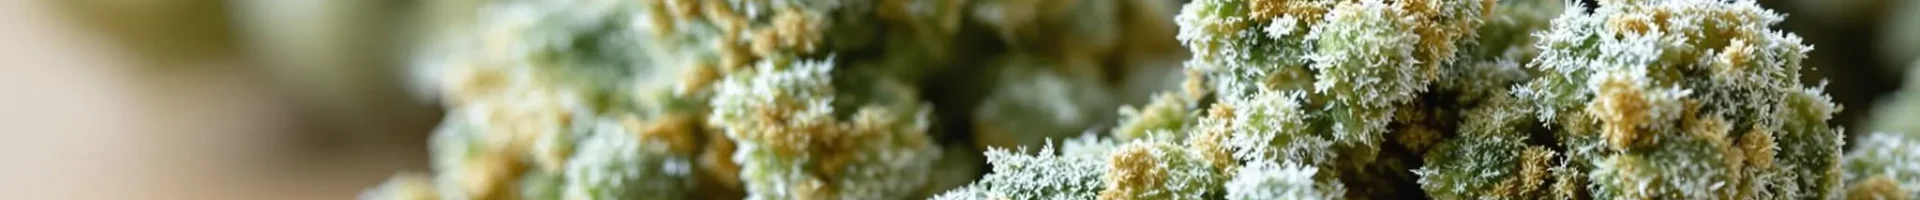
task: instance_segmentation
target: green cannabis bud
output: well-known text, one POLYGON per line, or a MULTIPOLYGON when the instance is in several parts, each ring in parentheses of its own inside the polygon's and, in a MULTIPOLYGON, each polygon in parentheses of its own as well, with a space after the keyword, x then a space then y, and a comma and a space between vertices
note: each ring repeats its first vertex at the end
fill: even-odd
MULTIPOLYGON (((1780 14, 1761 8, 1750 1, 1674 1, 1601 1, 1598 8, 1590 13, 1569 12, 1554 20, 1552 29, 1539 34, 1541 54, 1527 66, 1543 74, 1520 87, 1515 93, 1535 105, 1540 117, 1567 149, 1564 169, 1586 175, 1589 192, 1596 198, 1782 198, 1795 199, 1834 197, 1840 178, 1838 171, 1842 135, 1826 122, 1839 108, 1819 88, 1800 85, 1800 63, 1809 49, 1797 36, 1767 28, 1783 19, 1780 14)), ((1582 177, 1560 177, 1564 180, 1582 177)))
MULTIPOLYGON (((1363 175, 1343 176, 1345 172, 1360 173, 1372 164, 1397 110, 1407 106, 1437 78, 1441 67, 1455 62, 1459 50, 1471 39, 1491 1, 1249 1, 1219 0, 1190 2, 1174 20, 1181 26, 1177 37, 1196 55, 1186 63, 1189 79, 1182 92, 1158 94, 1145 108, 1123 108, 1113 136, 1130 142, 1108 142, 1108 151, 1084 151, 1094 155, 1061 155, 1070 158, 1104 158, 1106 167, 1094 181, 1104 184, 1078 186, 1077 191, 1101 191, 1063 194, 1020 189, 1046 189, 1050 187, 1003 187, 1033 183, 1011 183, 992 178, 1008 172, 997 171, 974 185, 942 195, 946 197, 1003 198, 1026 197, 1039 193, 1086 199, 1210 199, 1230 196, 1239 200, 1273 197, 1338 197, 1357 192, 1342 185, 1342 178, 1365 179, 1363 175)), ((1045 170, 1068 170, 1069 166, 1040 166, 1045 170)), ((998 169, 1005 165, 1030 165, 990 161, 998 169)))
MULTIPOLYGON (((914 194, 925 181, 925 176, 913 176, 927 173, 940 152, 926 137, 927 108, 912 105, 917 102, 886 102, 900 105, 870 104, 859 107, 844 121, 835 112, 835 101, 856 100, 837 95, 830 78, 831 60, 823 61, 800 61, 782 64, 767 61, 755 66, 753 71, 733 75, 719 83, 713 103, 715 114, 711 118, 737 145, 734 161, 742 163, 741 176, 750 192, 748 199, 898 199, 914 194)), ((901 97, 871 97, 876 101, 905 98, 901 97)))
POLYGON ((1920 138, 1906 134, 1876 132, 1865 136, 1845 158, 1845 178, 1849 186, 1847 194, 1851 199, 1912 199, 1920 196, 1920 174, 1920 154, 1920 138))
MULTIPOLYGON (((428 85, 450 107, 448 117, 434 136, 434 180, 427 183, 400 176, 367 199, 422 193, 453 199, 672 199, 740 193, 751 199, 892 199, 920 195, 926 181, 924 175, 940 155, 939 146, 926 139, 930 110, 918 103, 913 87, 901 85, 917 68, 875 66, 879 61, 907 67, 925 60, 835 59, 836 50, 878 48, 870 44, 827 43, 834 37, 876 33, 856 24, 879 18, 904 22, 936 21, 953 14, 921 13, 915 8, 929 1, 906 5, 868 6, 866 1, 645 1, 567 0, 559 1, 499 1, 486 4, 472 30, 452 31, 441 46, 431 47, 419 68, 428 85), (437 188, 431 191, 386 192, 419 188, 437 188), (855 17, 880 13, 889 17, 855 17), (831 78, 839 73, 855 78, 831 78)), ((941 35, 951 28, 923 27, 889 31, 941 35)))
POLYGON ((1295 164, 1278 164, 1271 162, 1261 162, 1247 165, 1234 172, 1235 176, 1227 184, 1225 199, 1238 200, 1277 199, 1332 199, 1340 197, 1345 191, 1338 185, 1327 182, 1317 181, 1313 178, 1317 173, 1317 169, 1295 164))
MULTIPOLYGON (((1189 199, 1301 197, 1306 198, 1364 198, 1396 190, 1395 182, 1413 182, 1432 199, 1596 198, 1600 199, 1827 198, 1839 196, 1841 134, 1826 122, 1839 108, 1817 88, 1800 84, 1800 61, 1810 48, 1791 34, 1768 29, 1782 17, 1749 1, 1603 1, 1592 11, 1539 1, 1361 1, 1198 1, 1187 4, 1176 19, 1180 26, 1179 38, 1196 56, 1185 63, 1190 76, 1182 92, 1158 94, 1146 107, 1123 109, 1111 149, 1141 149, 1140 144, 1185 143, 1183 150, 1162 149, 1088 152, 1105 155, 1064 155, 1068 157, 1108 157, 1099 199, 1185 197, 1189 199), (1158 161, 1149 169, 1126 167, 1141 159, 1158 161), (1183 187, 1156 186, 1169 181, 1190 182, 1183 187), (1137 188, 1161 188, 1154 192, 1140 192, 1137 188), (1182 164, 1202 160, 1209 165, 1182 164)), ((1033 191, 958 190, 948 195, 999 198, 1033 191)), ((972 187, 1014 184, 988 178, 972 187)))
MULTIPOLYGON (((674 155, 663 141, 640 138, 627 127, 614 123, 603 123, 582 140, 567 163, 561 177, 564 181, 557 195, 566 199, 633 199, 641 197, 671 199, 681 198, 691 186, 692 166, 688 158, 674 155)), ((559 199, 547 194, 529 196, 541 199, 559 199)))
MULTIPOLYGON (((421 74, 450 110, 433 138, 433 175, 402 174, 362 195, 367 199, 908 199, 1394 199, 1827 199, 1843 197, 1914 197, 1918 154, 1907 135, 1877 134, 1842 159, 1843 134, 1827 122, 1840 108, 1820 88, 1801 83, 1801 61, 1812 48, 1795 35, 1771 28, 1785 17, 1747 0, 1603 0, 1591 6, 1575 2, 1509 0, 1195 0, 1172 10, 1150 1, 880 0, 632 0, 501 1, 488 5, 472 30, 458 31, 421 60, 421 74), (1192 53, 1180 64, 1184 81, 1168 92, 1129 85, 1150 81, 1131 59, 1155 54, 1159 45, 1192 53)), ((1876 126, 1896 133, 1898 122, 1876 126)))
POLYGON ((980 199, 1092 199, 1097 196, 1104 186, 1102 179, 1108 166, 1105 155, 1113 149, 1114 142, 1110 140, 1102 140, 1091 137, 1082 137, 1061 142, 1058 148, 1054 143, 1049 142, 1036 153, 1029 155, 1003 149, 991 149, 986 152, 987 161, 994 164, 991 169, 994 173, 986 175, 973 184, 940 194, 932 199, 953 200, 980 199))
POLYGON ((660 86, 630 86, 638 80, 651 79, 652 73, 666 74, 676 69, 635 67, 639 64, 653 61, 645 55, 619 53, 632 50, 646 41, 630 29, 619 28, 633 13, 620 7, 629 4, 610 1, 555 1, 551 2, 515 2, 494 8, 474 30, 477 34, 451 38, 452 42, 436 55, 425 59, 422 67, 451 111, 432 139, 434 182, 438 197, 456 199, 580 199, 621 198, 663 193, 669 198, 693 186, 695 153, 692 149, 692 133, 682 127, 689 124, 681 113, 689 108, 666 101, 637 101, 641 99, 687 99, 695 96, 668 92, 660 86))

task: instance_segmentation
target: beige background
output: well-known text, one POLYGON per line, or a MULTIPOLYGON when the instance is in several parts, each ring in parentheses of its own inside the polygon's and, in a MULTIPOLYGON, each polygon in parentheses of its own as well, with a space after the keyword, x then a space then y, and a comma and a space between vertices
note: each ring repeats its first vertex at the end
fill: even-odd
MULTIPOLYGON (((305 125, 295 98, 274 87, 271 78, 248 66, 258 62, 235 55, 195 55, 182 58, 154 59, 113 41, 111 34, 144 34, 139 31, 101 33, 68 19, 41 1, 0 0, 0 163, 0 199, 347 199, 398 170, 423 170, 424 152, 415 145, 308 145, 291 142, 305 139, 298 128, 331 125, 305 125)), ((425 133, 424 127, 412 126, 402 131, 425 133)), ((123 13, 131 17, 142 17, 141 13, 123 13)), ((138 0, 121 1, 138 5, 138 0)), ((157 29, 169 29, 162 23, 157 29)))

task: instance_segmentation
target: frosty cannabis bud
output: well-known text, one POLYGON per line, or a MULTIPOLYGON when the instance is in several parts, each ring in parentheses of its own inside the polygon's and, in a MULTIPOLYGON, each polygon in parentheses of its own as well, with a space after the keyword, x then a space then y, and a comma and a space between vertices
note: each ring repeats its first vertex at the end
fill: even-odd
POLYGON ((1868 135, 1846 155, 1845 179, 1849 183, 1848 194, 1850 198, 1895 199, 1909 199, 1920 196, 1920 175, 1920 155, 1920 139, 1911 135, 1895 133, 1876 132, 1868 135))
POLYGON ((1262 162, 1248 165, 1239 169, 1227 184, 1225 199, 1240 200, 1271 199, 1326 199, 1337 198, 1345 192, 1338 185, 1317 181, 1313 177, 1318 173, 1317 169, 1294 164, 1278 164, 1270 162, 1262 162))
MULTIPOLYGON (((691 187, 692 166, 688 158, 673 156, 664 141, 636 138, 632 131, 618 124, 609 123, 601 125, 579 144, 560 178, 565 180, 557 196, 567 199, 631 199, 643 197, 660 198, 679 198, 681 192, 691 187)), ((552 194, 529 196, 533 198, 554 199, 552 194)))
MULTIPOLYGON (((1365 190, 1351 190, 1342 180, 1369 185, 1370 170, 1406 172, 1405 165, 1374 166, 1389 131, 1388 123, 1437 79, 1440 68, 1456 61, 1458 50, 1471 45, 1463 41, 1472 39, 1491 1, 1288 1, 1196 1, 1185 5, 1176 20, 1181 26, 1178 37, 1196 56, 1187 62, 1189 81, 1183 92, 1160 94, 1143 109, 1126 108, 1114 136, 1134 142, 1111 143, 1113 151, 1087 152, 1100 154, 1066 156, 1107 158, 1097 193, 1081 193, 1067 198, 1146 199, 1209 199, 1226 197, 1254 199, 1283 196, 1339 197, 1365 190), (1260 166, 1243 169, 1248 163, 1260 166)), ((1016 196, 1034 191, 979 189, 961 189, 942 196, 994 198, 1016 196)), ((967 188, 988 188, 1016 184, 989 178, 967 188)), ((996 167, 1010 163, 993 162, 996 167)))
MULTIPOLYGON (((803 61, 785 64, 766 62, 754 66, 753 71, 736 74, 719 83, 713 103, 716 112, 711 119, 737 146, 734 161, 742 163, 741 176, 750 192, 749 199, 885 199, 904 198, 916 191, 925 181, 925 176, 908 176, 927 173, 933 161, 940 153, 925 136, 927 108, 912 106, 915 102, 886 102, 903 105, 869 104, 859 107, 845 121, 836 115, 833 103, 855 99, 838 97, 828 74, 833 68, 829 60, 817 62, 803 61)), ((875 97, 875 99, 899 99, 905 97, 875 97)))
MULTIPOLYGON (((1194 198, 1322 197, 1373 198, 1412 181, 1431 198, 1468 199, 1596 198, 1600 199, 1825 198, 1838 196, 1840 134, 1825 122, 1839 109, 1817 88, 1800 84, 1799 63, 1809 48, 1793 35, 1768 29, 1782 18, 1747 1, 1602 1, 1595 10, 1569 9, 1554 15, 1561 5, 1534 1, 1196 1, 1185 6, 1178 18, 1181 40, 1196 56, 1186 63, 1190 74, 1185 93, 1163 94, 1142 109, 1124 109, 1115 137, 1140 141, 1182 141, 1226 180, 1226 187, 1197 183, 1160 192, 1214 191, 1194 198)), ((1105 175, 1102 195, 1118 192, 1132 194, 1137 182, 1105 175)), ((1176 172, 1195 168, 1177 166, 1188 158, 1150 157, 1168 165, 1150 171, 1176 172)), ((1205 176, 1174 176, 1170 174, 1150 174, 1158 180, 1210 183, 1205 176)), ((1136 154, 1105 152, 1109 165, 1131 164, 1136 154)), ((962 190, 954 193, 990 197, 1011 192, 962 190)), ((1112 167, 1104 173, 1130 173, 1139 169, 1112 167)), ((988 179, 977 186, 1007 184, 988 179)))
POLYGON ((1555 138, 1567 147, 1566 170, 1583 171, 1592 195, 1602 198, 1822 198, 1834 196, 1837 189, 1841 134, 1826 122, 1839 108, 1817 88, 1800 85, 1800 62, 1809 48, 1798 37, 1767 28, 1781 20, 1781 16, 1746 1, 1604 1, 1591 13, 1570 12, 1555 20, 1552 29, 1539 34, 1541 54, 1528 66, 1544 73, 1520 88, 1517 93, 1535 104, 1542 120, 1555 130, 1555 138))
POLYGON ((1090 137, 1083 137, 1066 141, 1057 148, 1050 141, 1034 155, 1024 155, 1016 151, 1009 151, 1002 149, 994 149, 986 152, 988 162, 995 163, 992 169, 995 173, 984 176, 979 182, 941 194, 933 199, 1090 199, 1097 196, 1104 184, 1101 180, 1108 165, 1102 156, 1111 151, 1114 142, 1107 140, 1097 140, 1090 137))
MULTIPOLYGON (((925 178, 901 174, 925 174, 939 155, 939 146, 926 139, 930 110, 917 104, 912 87, 900 85, 892 73, 905 73, 905 68, 851 67, 836 60, 830 50, 872 47, 824 43, 832 31, 863 32, 867 30, 841 30, 835 25, 857 23, 865 19, 839 16, 877 13, 865 2, 780 1, 728 2, 567 0, 563 1, 501 1, 486 7, 473 31, 459 31, 423 61, 421 69, 452 110, 433 140, 436 177, 431 183, 403 182, 394 185, 433 185, 434 191, 415 191, 455 199, 679 199, 702 193, 724 194, 742 190, 752 199, 901 199, 922 193, 925 178), (859 78, 832 78, 835 73, 850 73, 859 78)), ((898 20, 921 20, 922 13, 898 13, 898 20)), ((421 188, 397 186, 383 191, 421 188)))
POLYGON ((504 1, 489 7, 476 27, 424 59, 422 69, 451 108, 434 139, 434 176, 402 174, 363 198, 524 199, 673 199, 696 198, 805 199, 1282 199, 1825 199, 1842 197, 1909 197, 1916 193, 1914 140, 1904 135, 1881 133, 1842 160, 1842 134, 1827 121, 1840 109, 1817 87, 1802 83, 1800 62, 1812 48, 1793 35, 1770 28, 1784 17, 1746 0, 1604 0, 1595 5, 1556 1, 1434 0, 1198 0, 1179 6, 1178 16, 1144 17, 1169 11, 1150 1, 848 0, 809 1, 562 0, 558 1, 504 1), (1155 93, 1126 86, 1139 74, 1128 59, 1157 52, 1154 37, 1189 50, 1178 89, 1155 93), (1156 35, 1153 23, 1178 26, 1156 35), (982 159, 991 172, 975 179, 982 159))

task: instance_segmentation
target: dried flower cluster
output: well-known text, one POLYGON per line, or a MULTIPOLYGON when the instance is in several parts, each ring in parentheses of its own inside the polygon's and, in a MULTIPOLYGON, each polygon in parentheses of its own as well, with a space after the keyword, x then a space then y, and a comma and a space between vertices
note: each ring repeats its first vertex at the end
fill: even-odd
MULTIPOLYGON (((1800 84, 1800 61, 1810 48, 1793 35, 1768 28, 1782 17, 1747 1, 1602 1, 1591 10, 1540 1, 1220 1, 1187 3, 1179 17, 1181 40, 1196 56, 1185 64, 1190 75, 1184 91, 1164 94, 1141 109, 1127 109, 1114 137, 1132 142, 1111 142, 1120 150, 1107 151, 1102 188, 1068 196, 1114 199, 1217 199, 1390 198, 1392 194, 1421 193, 1437 199, 1754 199, 1803 199, 1839 196, 1841 134, 1825 122, 1840 109, 1817 88, 1800 84), (1145 152, 1156 162, 1138 162, 1132 152, 1145 152), (1415 183, 1418 191, 1408 191, 1407 182, 1415 183), (1135 188, 1163 188, 1143 193, 1135 188)), ((943 197, 1022 197, 1055 191, 1008 191, 1001 179, 989 178, 943 197)), ((1060 172, 1056 170, 996 172, 988 177, 1060 172)))
POLYGON ((1159 51, 1174 46, 1171 26, 1160 26, 1171 14, 1150 1, 1045 3, 1020 1, 900 0, 747 0, 711 1, 673 0, 624 1, 612 0, 488 1, 472 26, 451 26, 440 43, 426 48, 417 68, 423 84, 448 106, 448 117, 433 136, 433 175, 404 174, 362 196, 377 199, 630 199, 740 198, 755 199, 886 199, 923 198, 973 180, 982 167, 977 148, 1043 144, 1045 138, 1078 133, 1095 123, 1110 121, 1120 91, 1133 86, 1137 58, 1177 57, 1178 51, 1159 51), (978 133, 940 133, 936 126, 971 126, 945 123, 923 90, 953 87, 946 83, 1007 83, 963 85, 956 90, 988 91, 942 113, 966 113, 976 117, 978 133), (937 74, 980 70, 998 73, 952 78, 937 74), (967 135, 977 138, 979 146, 939 141, 967 135), (1141 38, 1162 38, 1165 42, 1121 43, 1141 38), (1026 130, 1050 130, 1054 132, 1027 134, 1026 130), (1109 103, 1080 104, 1081 100, 1109 103))
POLYGON ((366 198, 521 199, 894 199, 931 197, 935 199, 1822 199, 1843 197, 1920 197, 1919 139, 1883 133, 1842 159, 1843 134, 1827 121, 1841 109, 1817 87, 1803 84, 1800 62, 1812 48, 1792 34, 1771 29, 1783 16, 1746 0, 1603 0, 1594 5, 1557 1, 1435 0, 1194 0, 1173 11, 1149 1, 774 0, 505 1, 489 7, 475 28, 423 61, 424 72, 451 112, 434 139, 434 176, 404 174, 366 194, 366 198), (1179 45, 1191 52, 1176 88, 1146 95, 1160 71, 1134 66, 1179 45))

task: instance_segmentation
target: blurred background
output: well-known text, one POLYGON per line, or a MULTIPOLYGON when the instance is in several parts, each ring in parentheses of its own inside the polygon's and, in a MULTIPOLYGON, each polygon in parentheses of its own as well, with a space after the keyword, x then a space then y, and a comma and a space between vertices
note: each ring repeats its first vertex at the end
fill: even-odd
MULTIPOLYGON (((398 171, 426 171, 426 137, 440 117, 440 107, 410 87, 407 64, 419 37, 442 27, 466 23, 481 0, 0 0, 0 160, 0 199, 347 199, 398 171)), ((1845 109, 1833 124, 1859 128, 1875 111, 1874 102, 1899 88, 1908 69, 1920 55, 1920 0, 1767 0, 1760 3, 1790 16, 1777 27, 1800 35, 1816 48, 1807 62, 1809 83, 1827 82, 1827 90, 1845 109)), ((1849 127, 1850 134, 1867 131, 1849 127)))

